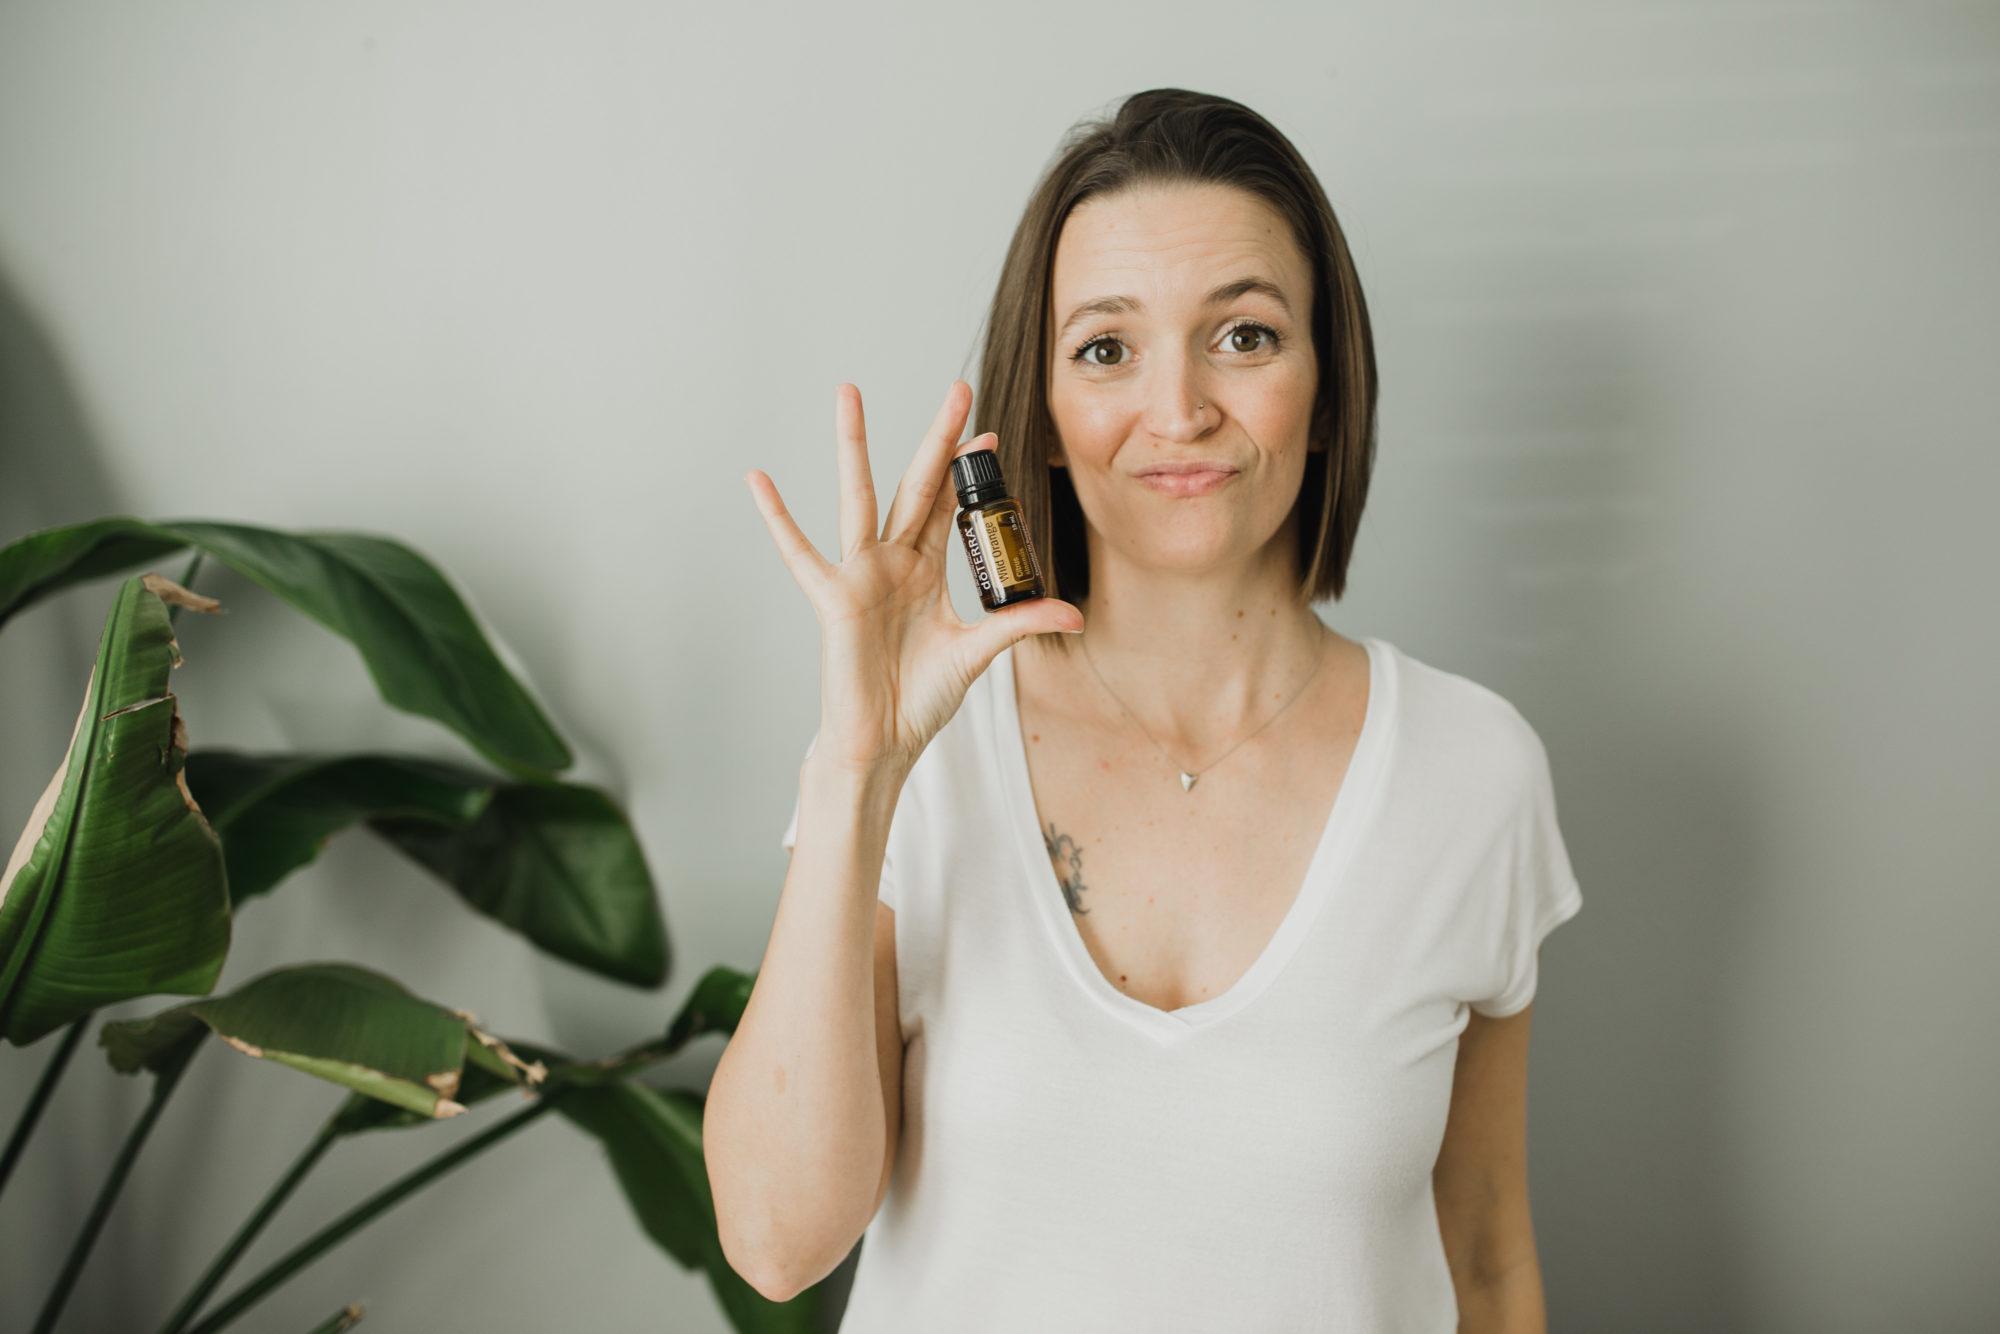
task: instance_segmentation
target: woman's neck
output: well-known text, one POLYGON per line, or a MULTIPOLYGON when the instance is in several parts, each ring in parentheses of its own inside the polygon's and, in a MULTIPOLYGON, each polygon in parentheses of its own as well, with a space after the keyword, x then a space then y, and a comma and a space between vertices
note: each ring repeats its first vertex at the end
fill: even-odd
POLYGON ((1137 568, 1114 557, 1100 562, 1093 553, 1092 592, 1077 602, 1085 617, 1085 632, 1071 641, 1067 672, 1074 688, 1104 694, 1104 687, 1126 707, 1161 744, 1178 754, 1200 756, 1234 742, 1290 701, 1313 676, 1329 635, 1316 613, 1296 600, 1296 578, 1288 561, 1265 560, 1231 571, 1199 575, 1137 568))

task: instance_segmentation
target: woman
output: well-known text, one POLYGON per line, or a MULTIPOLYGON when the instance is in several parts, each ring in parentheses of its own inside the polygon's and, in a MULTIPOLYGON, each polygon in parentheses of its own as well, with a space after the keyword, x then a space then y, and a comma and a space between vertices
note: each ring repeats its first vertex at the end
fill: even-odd
POLYGON ((1542 1330, 1545 1316, 1524 1171, 1528 1025, 1540 939, 1579 909, 1541 742, 1516 709, 1486 687, 1322 624, 1311 603, 1341 594, 1372 466, 1376 387, 1367 312, 1342 233, 1310 169, 1279 132, 1237 102, 1160 89, 1072 137, 1029 204, 996 293, 981 373, 984 434, 958 446, 972 394, 956 381, 883 516, 877 512, 858 391, 837 389, 841 560, 816 553, 760 470, 746 476, 772 536, 821 622, 822 713, 784 843, 794 854, 757 984, 709 1093, 704 1143, 726 1256, 762 1293, 782 1299, 821 1279, 866 1235, 842 1330, 1542 1330), (956 452, 996 447, 1042 553, 1051 595, 964 624, 946 596, 956 452))

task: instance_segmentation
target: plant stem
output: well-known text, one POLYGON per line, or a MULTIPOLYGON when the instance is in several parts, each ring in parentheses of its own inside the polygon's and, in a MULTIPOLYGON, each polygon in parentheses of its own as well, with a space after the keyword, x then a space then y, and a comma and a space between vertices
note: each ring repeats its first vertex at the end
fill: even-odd
POLYGON ((50 1334, 109 1212, 135 1160, 169 1097, 202 1044, 195 1040, 157 1072, 151 1098, 124 1143, 34 1327, 33 1334, 50 1334))
POLYGON ((4 1188, 50 1095, 93 1015, 87 1013, 72 1024, 48 1062, 0 1158, 0 1191, 4 1188))
POLYGON ((554 1109, 569 1089, 560 1087, 539 1096, 534 1104, 424 1164, 361 1203, 282 1257, 192 1329, 187 1334, 214 1334, 291 1276, 402 1199, 528 1123, 554 1109))
POLYGON ((362 1307, 357 1303, 348 1305, 313 1330, 311 1334, 340 1334, 361 1322, 364 1313, 362 1307))
POLYGON ((162 1327, 161 1334, 176 1334, 191 1321, 219 1284, 318 1160, 339 1137, 337 1109, 281 1179, 273 1186, 252 1216, 244 1223, 162 1327))

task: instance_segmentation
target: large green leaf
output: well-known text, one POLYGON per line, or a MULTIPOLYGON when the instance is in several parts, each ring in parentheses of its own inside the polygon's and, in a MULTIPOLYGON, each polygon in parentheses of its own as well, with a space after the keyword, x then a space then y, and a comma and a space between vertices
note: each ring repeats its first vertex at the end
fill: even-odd
POLYGON ((217 604, 152 573, 121 585, 105 627, 66 757, 40 797, 0 879, 0 1036, 23 1045, 104 1005, 151 994, 206 995, 221 971, 231 936, 221 845, 181 779, 188 741, 167 676, 180 661, 166 603, 212 612, 217 604))
POLYGON ((546 782, 507 782, 460 766, 394 755, 300 756, 201 750, 189 756, 187 781, 225 843, 231 897, 238 906, 315 857, 331 834, 361 821, 450 886, 477 910, 522 933, 540 949, 607 977, 637 986, 658 987, 668 975, 669 946, 652 879, 631 825, 607 795, 592 787, 546 782))
MULTIPOLYGON (((817 1285, 785 1303, 772 1303, 737 1275, 722 1252, 701 1144, 702 1099, 692 1092, 655 1090, 626 1078, 706 1033, 733 1031, 753 979, 735 970, 717 967, 706 973, 662 1037, 614 1057, 578 1062, 556 1049, 513 1038, 500 1045, 510 1059, 506 1065, 468 1064, 456 1099, 467 1106, 512 1089, 530 1096, 556 1099, 555 1110, 600 1142, 632 1209, 649 1236, 678 1263, 704 1272, 736 1329, 761 1334, 804 1334, 824 1328, 829 1314, 823 1288, 817 1285), (514 1071, 525 1063, 547 1073, 529 1086, 516 1082, 514 1071)), ((342 1135, 427 1124, 428 1118, 415 1110, 356 1093, 339 1112, 335 1126, 342 1135)), ((177 1035, 163 1028, 155 1035, 162 1051, 171 1052, 177 1035)), ((139 1058, 128 1052, 127 1065, 139 1058)))
POLYGON ((722 1252, 702 1148, 702 1098, 686 1090, 657 1090, 633 1081, 565 1090, 558 1112, 599 1140, 636 1216, 650 1237, 684 1267, 701 1267, 736 1330, 763 1334, 803 1334, 823 1328, 825 1296, 821 1285, 814 1285, 783 1304, 767 1300, 734 1271, 722 1252))
MULTIPOLYGON (((510 1037, 503 1043, 516 1059, 547 1071, 546 1077, 524 1084, 513 1069, 503 1066, 499 1071, 478 1059, 468 1062, 455 1101, 468 1108, 504 1092, 517 1092, 527 1099, 546 1095, 571 1059, 557 1049, 510 1037)), ((434 1119, 356 1092, 351 1094, 335 1116, 335 1130, 342 1136, 376 1130, 405 1128, 431 1124, 434 1119)))
POLYGON ((515 773, 550 774, 571 764, 570 751, 525 688, 502 664, 464 601, 436 568, 404 544, 374 535, 335 531, 287 532, 232 523, 200 521, 151 522, 118 517, 32 534, 0 550, 0 625, 21 608, 73 584, 191 545, 258 583, 355 644, 386 702, 451 727, 483 754, 515 773))
POLYGON ((227 995, 190 1002, 141 1019, 106 1023, 99 1036, 113 1067, 124 1073, 160 1068, 205 1027, 243 1054, 284 1064, 425 1117, 444 1118, 466 1110, 458 1096, 468 1068, 531 1086, 545 1079, 546 1067, 517 1057, 505 1042, 479 1029, 472 1015, 418 998, 388 976, 350 964, 326 962, 280 968, 258 976, 227 995))
POLYGON ((520 784, 498 788, 476 822, 460 831, 409 817, 377 818, 369 826, 453 887, 480 912, 517 928, 544 950, 634 986, 658 987, 668 974, 668 944, 651 878, 638 844, 617 807, 598 789, 572 785, 520 784))
POLYGON ((223 841, 233 907, 271 889, 292 871, 315 860, 333 835, 373 816, 420 817, 460 828, 474 821, 489 800, 496 779, 441 762, 384 755, 323 756, 306 754, 261 755, 207 747, 189 754, 186 773, 189 787, 223 841))
POLYGON ((111 574, 171 553, 187 545, 186 539, 148 531, 151 525, 129 518, 112 518, 35 532, 0 550, 0 626, 19 610, 67 586, 111 574))
MULTIPOLYGON (((622 1081, 674 1054, 690 1041, 709 1032, 733 1033, 752 983, 752 976, 718 965, 705 974, 674 1019, 665 1036, 609 1057, 585 1061, 576 1059, 552 1047, 517 1038, 505 1039, 506 1046, 521 1060, 540 1064, 548 1074, 534 1089, 538 1096, 567 1085, 596 1086, 622 1081)), ((357 1093, 340 1112, 338 1126, 341 1134, 427 1124, 429 1120, 357 1093)), ((469 1106, 503 1091, 520 1087, 508 1069, 498 1073, 469 1065, 456 1100, 469 1106)))

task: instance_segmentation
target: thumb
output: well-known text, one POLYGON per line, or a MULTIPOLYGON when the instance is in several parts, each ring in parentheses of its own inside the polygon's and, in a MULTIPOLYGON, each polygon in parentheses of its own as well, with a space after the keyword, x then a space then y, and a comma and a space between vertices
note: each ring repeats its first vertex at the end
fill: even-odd
POLYGON ((1084 618, 1080 610, 1068 602, 1044 597, 984 616, 969 632, 967 642, 973 668, 969 675, 974 678, 984 671, 999 654, 1013 644, 1034 634, 1082 631, 1084 618))

